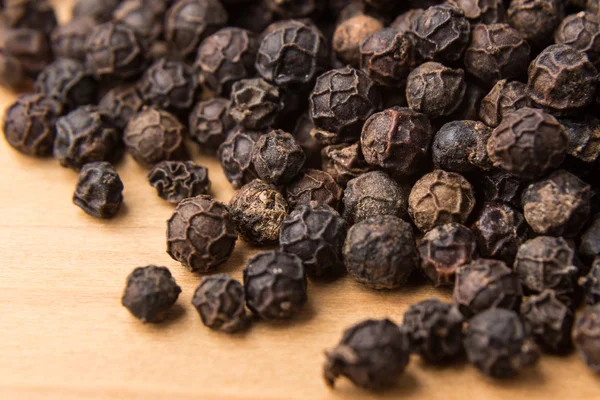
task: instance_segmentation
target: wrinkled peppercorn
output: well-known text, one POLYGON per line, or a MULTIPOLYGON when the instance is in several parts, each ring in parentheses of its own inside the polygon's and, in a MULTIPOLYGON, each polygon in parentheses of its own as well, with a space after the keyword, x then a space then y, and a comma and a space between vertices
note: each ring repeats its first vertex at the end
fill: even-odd
POLYGON ((8 143, 23 154, 35 156, 46 156, 52 154, 56 132, 56 123, 57 119, 62 113, 62 104, 55 99, 38 94, 25 94, 18 97, 16 101, 5 110, 3 129, 5 137, 8 143))
POLYGON ((475 205, 475 198, 472 186, 466 179, 457 173, 436 170, 423 176, 413 187, 410 193, 408 203, 408 211, 414 223, 421 231, 426 232, 437 226, 452 222, 464 223, 471 213, 475 205))
POLYGON ((167 160, 178 160, 185 159, 187 155, 183 141, 183 138, 186 133, 186 128, 178 121, 176 117, 166 111, 152 107, 145 107, 143 110, 133 116, 128 123, 124 133, 124 141, 128 151, 139 164, 146 166, 151 166, 159 162, 167 160))
POLYGON ((475 23, 490 24, 494 24, 504 22, 506 18, 506 11, 502 0, 450 0, 451 3, 463 10, 465 17, 475 23))
POLYGON ((56 123, 56 138, 54 144, 54 155, 59 161, 62 166, 78 170, 86 163, 98 161, 111 161, 115 156, 121 141, 120 135, 112 122, 111 116, 103 110, 95 106, 83 106, 58 119, 56 123))
POLYGON ((210 272, 228 260, 234 249, 237 237, 234 223, 226 205, 215 200, 210 196, 203 195, 182 200, 167 223, 167 252, 174 260, 178 261, 191 272, 210 272))
POLYGON ((146 70, 138 85, 141 94, 146 103, 166 110, 170 110, 174 112, 185 111, 191 108, 195 101, 198 88, 198 82, 197 77, 192 67, 183 62, 168 60, 163 58, 157 61, 146 70))
POLYGON ((343 187, 351 180, 374 169, 374 167, 370 166, 365 160, 361 150, 360 141, 353 144, 346 144, 332 145, 324 147, 321 152, 322 158, 322 169, 333 177, 337 183, 343 187))
POLYGON ((420 256, 422 272, 429 278, 435 287, 447 286, 451 287, 454 283, 456 271, 468 264, 478 257, 476 239, 472 232, 465 226, 457 223, 449 223, 434 228, 425 234, 419 243, 418 248, 420 256))
POLYGON ((469 360, 484 374, 496 378, 504 378, 514 376, 522 369, 536 363, 539 357, 539 349, 531 335, 529 326, 523 323, 516 312, 499 308, 493 308, 475 316, 470 322, 465 333, 464 345, 469 360))
POLYGON ((77 185, 73 197, 74 204, 81 208, 88 214, 94 217, 107 219, 115 216, 118 212, 121 206, 123 199, 122 193, 124 186, 115 168, 108 162, 92 162, 84 165, 80 171, 77 185))
POLYGON ((150 266, 137 268, 128 276, 125 290, 122 299, 122 305, 126 307, 134 316, 144 322, 160 322, 165 318, 169 309, 173 306, 181 292, 181 288, 177 284, 167 268, 150 265, 150 266))
POLYGON ((495 167, 500 168, 523 179, 534 179, 541 176, 560 165, 564 159, 568 144, 568 138, 563 128, 555 118, 542 110, 529 108, 523 108, 507 115, 493 132, 487 143, 487 152, 495 167))
POLYGON ((597 67, 600 63, 600 16, 587 12, 581 12, 567 16, 561 23, 554 34, 555 42, 558 44, 568 45, 586 53, 590 61, 597 67))
POLYGON ((353 383, 360 387, 373 390, 378 390, 388 387, 393 386, 408 364, 410 354, 407 336, 398 326, 388 319, 381 320, 367 320, 353 326, 345 331, 339 344, 334 348, 326 352, 326 360, 323 372, 324 378, 328 386, 332 387, 339 376, 345 376, 353 383))
POLYGON ((332 46, 338 59, 344 63, 356 68, 360 67, 360 45, 368 36, 384 28, 383 24, 375 18, 365 15, 358 15, 343 22, 337 26, 333 37, 332 46))
POLYGON ((22 28, 10 29, 4 30, 3 51, 16 59, 19 63, 22 70, 27 77, 34 78, 49 64, 52 62, 52 55, 51 48, 48 37, 42 32, 38 30, 22 28))
POLYGON ((597 256, 600 256, 600 213, 595 215, 591 223, 581 235, 580 238, 579 252, 581 256, 588 260, 590 260, 597 256))
POLYGON ((428 156, 429 148, 434 132, 429 118, 425 115, 405 107, 393 107, 372 115, 364 124, 361 136, 361 144, 362 152, 367 163, 386 169, 392 174, 399 176, 411 175, 421 170, 428 156))
POLYGON ((166 6, 165 0, 123 0, 113 13, 113 21, 125 24, 134 30, 140 37, 140 38, 148 43, 151 43, 158 39, 163 33, 163 22, 166 6))
POLYGON ((518 178, 504 171, 495 169, 478 176, 477 180, 479 192, 484 203, 487 202, 497 202, 506 203, 514 207, 521 207, 521 194, 524 187, 524 182, 518 178))
POLYGON ((202 151, 209 153, 215 153, 219 147, 225 140, 229 131, 233 126, 233 121, 229 115, 228 108, 231 102, 224 98, 215 97, 210 99, 198 102, 189 115, 189 121, 190 137, 199 144, 202 151))
POLYGON ((244 290, 240 282, 225 274, 216 274, 202 279, 193 296, 192 303, 198 312, 204 325, 212 329, 223 331, 229 333, 235 333, 245 329, 249 326, 250 321, 246 312, 244 290))
POLYGON ((359 138, 363 124, 369 117, 381 107, 381 96, 378 86, 362 71, 347 67, 329 71, 317 78, 316 84, 309 98, 310 106, 310 115, 315 126, 314 136, 324 145, 355 141, 359 138))
POLYGON ((88 17, 92 18, 99 23, 107 22, 111 20, 115 9, 117 8, 121 0, 104 0, 100 1, 96 0, 76 0, 72 10, 73 17, 88 17))
POLYGON ((585 293, 585 297, 586 303, 592 305, 600 303, 600 256, 595 258, 591 268, 589 272, 586 276, 579 278, 578 284, 583 288, 585 293))
POLYGON ((502 121, 505 116, 522 108, 531 107, 532 103, 528 93, 526 84, 516 81, 509 82, 505 80, 500 80, 494 86, 488 94, 482 99, 479 111, 479 117, 484 123, 493 128, 497 127, 502 121))
POLYGON ((303 150, 295 140, 292 135, 281 130, 273 130, 268 133, 260 136, 253 147, 252 158, 252 162, 255 170, 259 178, 268 183, 278 185, 284 184, 289 182, 296 177, 304 165, 305 157, 303 150))
POLYGON ((2 19, 4 24, 10 28, 23 28, 40 30, 48 36, 58 24, 54 9, 50 1, 46 0, 4 0, 2 8, 2 19))
POLYGON ((513 272, 504 262, 497 260, 480 258, 457 270, 453 297, 454 301, 465 316, 470 317, 490 308, 503 308, 517 310, 521 303, 522 290, 518 275, 513 272))
POLYGON ((565 8, 563 0, 511 0, 507 13, 508 21, 512 27, 518 31, 532 46, 543 47, 552 41, 552 35, 565 15, 565 8))
POLYGON ((555 292, 551 290, 546 290, 540 294, 529 297, 521 306, 521 314, 530 327, 533 335, 536 341, 541 348, 550 353, 564 354, 570 351, 572 347, 571 331, 574 321, 574 316, 572 311, 561 301, 557 297, 555 292))
POLYGON ((522 200, 525 219, 535 232, 542 235, 549 235, 573 237, 579 233, 587 221, 591 211, 591 196, 590 187, 574 175, 564 170, 560 170, 553 173, 547 178, 532 184, 524 191, 522 200))
POLYGON ((327 172, 314 169, 306 169, 298 177, 287 185, 286 190, 286 198, 291 209, 308 204, 319 205, 327 205, 337 210, 341 201, 343 190, 327 172))
POLYGON ((406 97, 410 108, 416 111, 424 113, 433 118, 450 115, 457 110, 463 100, 466 90, 466 85, 464 77, 464 73, 462 69, 452 69, 436 62, 428 62, 421 65, 412 71, 408 77, 406 91, 406 97))
POLYGON ((193 162, 173 161, 164 161, 155 165, 149 173, 148 178, 149 182, 157 191, 159 196, 173 204, 177 204, 184 199, 201 195, 209 194, 211 184, 209 178, 207 169, 201 166, 197 166, 193 162))
POLYGON ((122 84, 108 91, 102 98, 99 103, 99 107, 102 108, 111 114, 114 123, 120 130, 124 130, 131 118, 143 108, 144 102, 140 94, 136 85, 128 84, 122 84))
POLYGON ((452 304, 440 302, 436 297, 411 305, 404 315, 402 326, 406 331, 410 345, 411 352, 418 354, 428 363, 437 364, 453 360, 459 357, 463 350, 462 342, 463 336, 463 323, 464 319, 457 307, 452 304))
POLYGON ((81 62, 85 62, 86 54, 85 44, 87 39, 91 34, 95 25, 95 21, 88 17, 76 17, 67 23, 54 29, 51 35, 52 52, 56 58, 68 58, 75 59, 81 62))
POLYGON ((240 235, 244 240, 253 245, 260 246, 274 244, 278 241, 282 222, 289 211, 288 203, 275 187, 259 179, 255 179, 242 187, 234 196, 230 202, 229 208, 240 235))
POLYGON ((368 218, 356 224, 349 229, 343 250, 344 262, 348 272, 354 279, 374 289, 392 289, 400 287, 406 280, 412 271, 418 264, 418 257, 411 225, 396 216, 390 215, 380 215, 368 218))
POLYGON ((490 128, 478 121, 468 121, 464 120, 451 122, 443 125, 435 135, 432 147, 432 157, 435 168, 450 171, 462 173, 474 173, 491 169, 491 162, 487 154, 486 147, 487 141, 492 132, 490 128))
POLYGON ((232 85, 231 104, 229 112, 231 117, 239 124, 248 129, 262 129, 270 127, 276 124, 284 107, 283 94, 278 88, 259 78, 237 81, 232 85))
POLYGON ((295 255, 276 251, 265 251, 251 258, 248 262, 243 272, 246 301, 248 308, 255 314, 264 319, 286 319, 298 314, 307 301, 307 285, 305 271, 300 258, 295 255))
POLYGON ((226 140, 218 149, 218 157, 226 177, 235 189, 237 189, 257 178, 257 175, 252 164, 252 152, 256 141, 258 140, 262 133, 254 131, 247 130, 241 127, 237 127, 233 131, 229 133, 226 140))
POLYGON ((600 372, 600 305, 596 305, 586 307, 581 315, 577 320, 573 332, 573 340, 580 355, 589 367, 596 372, 600 372))

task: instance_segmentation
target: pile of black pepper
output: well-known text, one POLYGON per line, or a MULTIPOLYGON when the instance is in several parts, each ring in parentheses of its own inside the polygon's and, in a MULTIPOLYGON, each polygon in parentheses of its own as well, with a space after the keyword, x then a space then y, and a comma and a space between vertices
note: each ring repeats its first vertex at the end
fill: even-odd
MULTIPOLYGON (((589 366, 600 373, 600 135, 598 75, 600 64, 600 8, 598 1, 566 0, 297 0, 76 0, 71 21, 60 26, 48 0, 5 0, 0 3, 0 84, 23 93, 4 113, 4 134, 8 144, 27 156, 55 157, 61 165, 80 173, 72 201, 94 218, 115 218, 123 200, 123 184, 114 166, 126 151, 148 171, 148 180, 161 198, 177 206, 167 224, 167 253, 190 271, 209 274, 228 262, 238 238, 264 250, 248 261, 241 283, 222 273, 204 276, 191 301, 206 326, 232 334, 249 328, 256 319, 289 319, 300 313, 308 298, 309 279, 328 282, 346 272, 368 290, 401 290, 421 273, 436 287, 453 287, 453 305, 432 298, 410 306, 399 325, 389 320, 366 320, 348 329, 338 345, 325 353, 324 377, 330 387, 342 375, 361 387, 378 390, 394 385, 414 353, 430 364, 458 362, 464 356, 484 374, 498 378, 510 377, 539 360, 540 353, 567 354, 575 347, 589 366), (236 193, 228 205, 213 199, 208 170, 190 160, 190 145, 219 160, 236 193)), ((145 323, 166 319, 181 290, 166 267, 149 266, 135 269, 128 278, 121 304, 145 323)))

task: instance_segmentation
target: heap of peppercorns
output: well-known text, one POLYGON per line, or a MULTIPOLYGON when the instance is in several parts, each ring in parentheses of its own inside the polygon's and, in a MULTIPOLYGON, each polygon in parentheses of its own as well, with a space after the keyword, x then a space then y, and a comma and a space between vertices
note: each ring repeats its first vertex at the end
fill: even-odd
MULTIPOLYGON (((212 273, 229 260, 238 237, 256 247, 279 245, 279 251, 265 250, 248 261, 243 284, 222 273, 203 277, 192 300, 205 326, 231 333, 248 328, 253 318, 280 319, 294 317, 307 301, 307 280, 330 279, 346 272, 369 289, 401 289, 414 274, 423 273, 435 287, 454 287, 454 305, 430 299, 409 307, 400 326, 389 320, 368 320, 347 329, 339 345, 327 352, 323 375, 330 386, 342 375, 363 388, 380 389, 394 384, 415 352, 430 364, 453 362, 464 354, 480 371, 493 377, 509 377, 538 360, 540 351, 567 354, 574 343, 589 367, 600 372, 600 144, 598 69, 600 65, 600 5, 592 0, 328 0, 76 0, 71 21, 60 27, 48 0, 6 0, 1 3, 0 84, 17 89, 33 87, 34 94, 23 94, 6 111, 3 130, 8 143, 27 156, 55 156, 61 165, 80 172, 73 202, 93 217, 110 218, 118 214, 124 187, 112 163, 126 150, 141 165, 149 168, 148 181, 163 199, 177 205, 167 224, 167 253, 192 272, 212 273), (189 161, 190 138, 206 154, 217 157, 237 194, 225 205, 211 197, 208 170, 189 161), (587 305, 578 318, 574 314, 583 300, 587 305)), ((143 321, 161 321, 182 291, 165 267, 136 268, 128 278, 122 304, 143 321)))

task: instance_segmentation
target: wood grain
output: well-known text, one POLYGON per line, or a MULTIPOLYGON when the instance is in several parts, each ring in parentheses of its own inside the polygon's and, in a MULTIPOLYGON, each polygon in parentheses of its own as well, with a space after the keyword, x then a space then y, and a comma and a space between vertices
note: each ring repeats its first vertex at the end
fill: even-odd
MULTIPOLYGON (((374 292, 346 278, 330 284, 309 284, 309 305, 297 319, 286 323, 256 323, 247 334, 236 336, 214 333, 203 326, 190 301, 200 277, 186 271, 165 253, 165 222, 174 208, 158 197, 146 180, 146 172, 128 157, 117 166, 125 185, 125 207, 115 220, 99 221, 89 217, 70 202, 77 174, 60 167, 54 159, 34 159, 19 154, 2 141, 0 145, 0 314, 0 397, 10 399, 80 399, 84 398, 135 399, 365 399, 369 398, 484 399, 600 399, 600 379, 588 370, 576 355, 563 358, 544 356, 538 366, 511 381, 494 381, 483 376, 466 363, 442 368, 427 367, 415 356, 396 389, 376 396, 357 389, 343 380, 334 391, 327 389, 321 378, 322 350, 335 344, 346 327, 364 318, 390 317, 398 322, 409 304, 431 296, 449 299, 449 292, 434 290, 427 286, 415 286, 392 292, 374 292), (150 263, 168 266, 184 290, 167 324, 145 326, 132 317, 119 303, 126 276, 132 269, 150 263)), ((216 197, 226 202, 233 192, 214 159, 197 156, 196 161, 209 168, 216 197)), ((256 251, 239 241, 234 256, 221 270, 239 278, 246 259, 256 251)), ((0 91, 0 107, 3 111, 14 99, 14 94, 0 91)), ((57 2, 63 22, 67 15, 69 2, 57 2)))

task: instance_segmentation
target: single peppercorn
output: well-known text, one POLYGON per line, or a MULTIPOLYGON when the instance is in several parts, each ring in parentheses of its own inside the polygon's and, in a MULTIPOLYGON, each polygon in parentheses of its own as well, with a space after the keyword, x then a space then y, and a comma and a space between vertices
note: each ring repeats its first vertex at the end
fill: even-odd
POLYGON ((425 234, 418 244, 418 249, 420 256, 422 272, 428 277, 435 287, 445 286, 450 287, 454 285, 456 271, 478 258, 477 245, 475 237, 471 231, 463 225, 456 223, 449 223, 434 228, 425 234))
POLYGON ((2 8, 2 19, 4 24, 9 28, 22 28, 39 30, 48 36, 58 24, 57 18, 53 6, 49 0, 4 0, 2 8))
POLYGON ((52 51, 55 58, 69 58, 77 60, 81 62, 85 62, 86 54, 85 44, 87 39, 91 34, 96 23, 91 17, 76 17, 67 23, 54 29, 51 35, 51 41, 52 51))
POLYGON ((349 181, 358 177, 363 174, 372 171, 374 168, 367 163, 362 153, 360 142, 352 144, 346 144, 332 145, 324 147, 321 152, 322 160, 322 170, 329 173, 340 186, 345 187, 349 181))
POLYGON ((361 144, 362 152, 367 163, 386 169, 392 174, 399 176, 411 175, 421 170, 428 156, 429 148, 434 132, 429 118, 425 115, 405 107, 393 107, 372 115, 364 124, 361 136, 361 144))
POLYGON ((323 145, 357 141, 360 135, 363 124, 369 117, 381 107, 381 96, 378 86, 362 71, 347 67, 329 71, 317 78, 316 84, 309 98, 309 104, 310 115, 315 127, 314 135, 323 145))
POLYGON ((559 44, 569 45, 585 53, 588 57, 591 63, 597 66, 600 64, 600 16, 587 12, 583 11, 576 14, 567 16, 561 23, 554 34, 555 42, 559 44))
POLYGON ((486 147, 487 141, 493 131, 482 123, 477 121, 470 121, 464 120, 451 122, 443 125, 435 135, 432 146, 432 157, 435 168, 461 173, 474 173, 491 169, 491 162, 487 154, 486 147))
POLYGON ((569 138, 569 144, 565 164, 575 167, 582 167, 580 169, 593 171, 595 166, 600 158, 600 120, 590 114, 586 114, 582 118, 572 119, 561 119, 559 120, 569 138))
POLYGON ((573 340, 580 355, 588 366, 595 372, 600 372, 600 305, 596 305, 586 307, 583 312, 577 320, 573 332, 573 340))
POLYGON ((320 167, 322 162, 321 157, 321 151, 323 147, 319 142, 312 134, 314 127, 314 125, 307 113, 303 113, 297 120, 292 133, 293 136, 297 142, 302 148, 306 157, 305 167, 312 168, 320 167))
POLYGON ((83 106, 58 119, 56 123, 56 137, 53 151, 55 156, 62 166, 78 170, 86 163, 98 161, 109 161, 114 158, 121 142, 121 138, 108 113, 96 106, 83 106))
POLYGON ((584 290, 586 303, 590 305, 594 305, 600 303, 600 256, 597 256, 594 260, 592 264, 591 268, 589 272, 586 276, 579 278, 578 283, 584 290))
POLYGON ((125 290, 122 299, 122 305, 128 309, 134 316, 144 322, 159 322, 165 319, 168 311, 173 306, 181 292, 181 288, 177 284, 167 268, 150 265, 150 266, 137 268, 128 276, 125 290))
POLYGON ((349 229, 343 250, 344 262, 348 272, 357 281, 374 289, 393 289, 402 286, 412 271, 418 264, 418 257, 411 225, 394 215, 378 215, 366 219, 356 224, 349 229))
POLYGON ((341 202, 343 190, 327 172, 314 169, 306 169, 291 182, 286 187, 286 198, 291 209, 308 204, 319 205, 327 205, 337 210, 341 202))
POLYGON ((414 69, 408 77, 406 91, 406 97, 410 108, 418 112, 424 113, 433 118, 447 116, 451 114, 458 109, 464 97, 466 90, 466 85, 463 70, 449 68, 437 62, 427 62, 414 69))
POLYGON ((138 34, 141 39, 147 43, 151 43, 158 39, 163 34, 163 21, 167 3, 163 0, 123 0, 114 11, 112 21, 122 23, 132 28, 138 34))
POLYGON ((215 200, 211 196, 201 195, 196 197, 184 199, 179 203, 172 216, 167 222, 167 252, 174 260, 178 261, 191 272, 210 272, 228 260, 234 249, 237 237, 233 219, 226 205, 215 200))
POLYGON ((525 186, 524 182, 520 179, 504 171, 495 169, 488 172, 481 174, 477 177, 477 187, 483 203, 488 202, 497 202, 506 203, 514 207, 521 207, 521 193, 525 186))
POLYGON ((326 360, 323 370, 323 376, 328 386, 333 387, 336 380, 341 376, 345 376, 354 384, 365 389, 378 390, 393 386, 408 364, 410 355, 409 344, 406 334, 394 323, 388 319, 381 320, 367 320, 353 326, 345 331, 339 344, 334 348, 325 352, 326 360))
POLYGON ((495 167, 500 168, 522 179, 535 179, 556 168, 563 162, 568 144, 568 138, 562 126, 553 116, 539 109, 523 108, 505 116, 503 120, 493 132, 487 143, 487 152, 495 167))
POLYGON ((307 301, 307 285, 305 271, 300 258, 295 255, 276 251, 265 251, 251 258, 248 262, 243 272, 246 301, 248 308, 259 317, 265 319, 288 319, 299 313, 307 301))
POLYGON ((572 174, 564 170, 560 170, 553 173, 547 178, 532 184, 524 191, 522 199, 525 219, 535 232, 541 235, 546 235, 574 237, 579 233, 587 221, 591 211, 591 187, 572 174))
POLYGON ((187 156, 183 140, 184 136, 187 132, 185 127, 179 122, 175 116, 163 110, 152 107, 144 107, 141 111, 132 117, 126 127, 124 133, 124 140, 126 147, 129 152, 138 163, 145 166, 151 166, 159 162, 167 160, 178 160, 185 159, 187 156))
POLYGON ((115 168, 108 162, 92 162, 84 165, 80 171, 77 185, 73 197, 73 203, 82 209, 88 214, 94 217, 107 219, 115 216, 118 212, 121 206, 123 199, 122 193, 124 186, 115 168))
POLYGON ((253 147, 252 158, 252 162, 255 170, 259 178, 268 183, 278 185, 288 183, 296 177, 304 165, 305 157, 303 150, 295 140, 292 135, 281 130, 273 130, 268 133, 260 136, 253 147))
POLYGON ((518 275, 513 272, 504 262, 498 260, 479 258, 457 270, 453 296, 454 301, 465 316, 470 317, 491 308, 501 308, 517 310, 521 304, 522 290, 518 275))
POLYGON ((497 127, 502 121, 505 116, 522 108, 532 107, 532 103, 527 90, 527 85, 521 82, 515 81, 500 80, 494 86, 488 94, 482 99, 479 111, 479 118, 487 125, 493 128, 497 127))
POLYGON ((238 127, 229 133, 226 140, 219 148, 217 154, 226 177, 235 189, 237 189, 257 178, 257 175, 252 164, 252 153, 255 143, 263 133, 260 132, 247 130, 241 127, 238 127))
POLYGON ((243 239, 252 245, 259 246, 274 244, 278 242, 282 222, 289 211, 289 205, 279 191, 273 186, 259 179, 255 179, 241 188, 230 201, 229 207, 233 220, 237 227, 238 232, 243 239))
POLYGON ((34 156, 46 156, 52 154, 56 133, 56 123, 57 119, 62 113, 63 108, 61 103, 55 99, 38 94, 25 94, 18 97, 16 101, 5 110, 3 129, 4 134, 8 143, 17 150, 24 154, 34 156))
POLYGON ((463 10, 465 17, 474 23, 489 24, 503 23, 506 18, 506 12, 503 0, 450 0, 449 2, 463 10))
POLYGON ((436 297, 411 305, 404 314, 402 326, 407 334, 410 345, 411 352, 418 354, 428 363, 437 364, 457 359, 462 353, 463 326, 464 318, 455 305, 441 302, 436 297))
POLYGON ((595 257, 600 256, 600 213, 596 213, 588 227, 584 230, 580 237, 579 252, 580 255, 587 260, 591 260, 595 257))
POLYGON ((457 173, 436 170, 423 176, 413 187, 410 193, 408 203, 408 211, 414 223, 421 231, 426 232, 437 226, 452 222, 465 223, 475 206, 475 198, 472 186, 466 179, 457 173))
POLYGON ((231 102, 229 113, 233 120, 247 129, 262 129, 271 127, 276 124, 284 108, 283 94, 278 88, 259 78, 240 80, 232 85, 231 102))
POLYGON ((228 333, 235 333, 246 329, 249 325, 250 321, 246 312, 244 290, 240 282, 225 274, 217 274, 209 276, 203 278, 194 293, 192 304, 198 312, 204 325, 212 329, 222 331, 228 333))
POLYGON ((464 345, 469 361, 484 374, 496 378, 504 378, 516 375, 521 369, 531 366, 536 363, 539 357, 539 349, 535 342, 528 325, 523 323, 518 314, 514 311, 498 308, 493 308, 477 315, 471 319, 465 333, 464 345))
POLYGON ((356 68, 360 67, 360 61, 361 57, 360 50, 361 43, 370 35, 384 28, 383 24, 375 18, 361 14, 347 20, 338 25, 333 36, 332 46, 338 59, 344 63, 356 68))
POLYGON ((216 153, 219 147, 225 140, 230 130, 233 126, 233 121, 229 115, 228 110, 230 103, 228 99, 217 97, 198 102, 189 115, 190 138, 200 145, 201 150, 208 153, 216 153))
POLYGON ((148 174, 148 179, 150 183, 157 191, 159 196, 173 204, 177 204, 184 199, 201 195, 209 194, 211 185, 208 174, 208 170, 201 166, 196 165, 192 162, 176 161, 164 161, 155 165, 148 174))
POLYGON ((174 112, 184 112, 190 109, 195 101, 199 86, 197 76, 194 72, 193 68, 181 61, 168 60, 163 58, 157 61, 147 69, 138 84, 138 88, 142 96, 146 103, 166 110, 170 110, 174 112))
POLYGON ((508 21, 511 26, 518 31, 525 40, 535 47, 543 47, 552 41, 552 35, 565 15, 565 5, 563 0, 511 0, 507 13, 508 21))
POLYGON ((126 128, 127 124, 132 118, 136 114, 141 111, 144 105, 144 102, 136 85, 130 84, 122 84, 108 91, 102 98, 99 103, 99 107, 110 113, 113 118, 114 123, 117 128, 122 131, 126 128))
POLYGON ((96 22, 101 23, 107 22, 111 20, 115 9, 117 8, 121 0, 105 0, 101 1, 95 0, 76 0, 72 10, 73 17, 88 17, 93 18, 96 22))
POLYGON ((532 100, 540 106, 545 108, 558 115, 564 115, 571 114, 589 105, 593 102, 596 89, 596 84, 598 73, 596 69, 589 60, 585 53, 566 45, 552 45, 543 50, 529 66, 528 77, 528 89, 532 100))
POLYGON ((41 31, 33 29, 20 28, 14 29, 5 29, 3 33, 4 38, 3 42, 3 51, 16 59, 20 65, 20 67, 25 75, 30 78, 35 78, 46 66, 52 62, 52 52, 48 36, 41 31))

